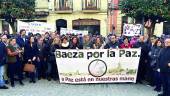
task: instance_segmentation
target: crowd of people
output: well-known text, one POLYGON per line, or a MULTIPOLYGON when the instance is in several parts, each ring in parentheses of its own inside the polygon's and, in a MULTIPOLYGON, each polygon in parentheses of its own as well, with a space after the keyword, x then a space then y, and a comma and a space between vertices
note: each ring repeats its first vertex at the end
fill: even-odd
POLYGON ((147 81, 150 85, 155 87, 154 90, 160 92, 163 86, 163 95, 159 96, 170 96, 170 43, 170 39, 163 37, 155 37, 157 36, 148 37, 147 35, 143 36, 139 36, 129 37, 123 36, 117 37, 114 33, 110 33, 107 37, 103 37, 100 35, 88 35, 82 36, 82 34, 72 34, 60 35, 54 32, 42 34, 34 34, 30 33, 26 35, 26 31, 24 29, 19 31, 21 32, 15 35, 6 33, 1 34, 0 43, 0 89, 8 89, 8 87, 4 85, 10 83, 12 87, 15 87, 15 81, 19 81, 19 84, 23 86, 25 84, 21 81, 26 78, 30 78, 30 83, 36 83, 36 81, 42 79, 46 79, 50 81, 52 80, 56 80, 59 78, 58 75, 57 66, 54 53, 56 49, 103 49, 126 48, 141 48, 141 56, 140 58, 137 78, 137 83, 143 83, 143 81, 147 81), (33 72, 24 72, 23 70, 24 64, 28 63, 29 62, 35 65, 36 70, 33 72))

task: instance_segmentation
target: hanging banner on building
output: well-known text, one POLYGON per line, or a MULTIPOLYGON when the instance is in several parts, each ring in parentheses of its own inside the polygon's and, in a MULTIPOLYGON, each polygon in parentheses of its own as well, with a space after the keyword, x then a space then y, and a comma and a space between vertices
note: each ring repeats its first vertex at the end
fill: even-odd
POLYGON ((74 30, 65 28, 61 28, 60 31, 60 35, 72 34, 76 35, 81 34, 84 36, 84 35, 88 35, 88 31, 82 30, 74 30))
POLYGON ((124 24, 123 29, 123 35, 128 36, 138 36, 142 34, 142 25, 140 24, 134 24, 136 25, 132 24, 124 24))
POLYGON ((138 66, 140 55, 141 49, 95 49, 97 50, 91 49, 87 49, 89 50, 56 50, 55 54, 56 56, 56 60, 58 68, 59 77, 60 79, 60 83, 71 83, 75 84, 82 83, 115 83, 120 82, 118 83, 125 82, 131 82, 135 83, 136 81, 137 76, 138 66))
POLYGON ((17 21, 17 27, 18 33, 21 29, 25 29, 27 34, 30 32, 34 34, 38 33, 43 34, 47 32, 54 32, 55 30, 55 28, 51 25, 44 22, 27 22, 17 21))

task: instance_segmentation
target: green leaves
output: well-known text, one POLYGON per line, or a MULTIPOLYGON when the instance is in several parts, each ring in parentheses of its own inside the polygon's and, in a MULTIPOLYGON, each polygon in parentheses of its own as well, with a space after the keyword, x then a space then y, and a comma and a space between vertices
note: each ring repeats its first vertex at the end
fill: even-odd
POLYGON ((7 21, 11 21, 12 23, 11 19, 13 19, 13 20, 17 18, 22 19, 29 19, 34 17, 35 11, 35 0, 0 0, 0 18, 2 18, 6 20, 7 21), (11 20, 8 20, 9 19, 11 20))
POLYGON ((120 11, 121 9, 122 13, 130 17, 137 18, 142 18, 144 17, 146 19, 150 18, 153 21, 159 20, 160 21, 166 20, 170 18, 170 6, 169 2, 166 2, 165 4, 164 0, 121 0, 120 3, 119 8, 120 6, 120 11))

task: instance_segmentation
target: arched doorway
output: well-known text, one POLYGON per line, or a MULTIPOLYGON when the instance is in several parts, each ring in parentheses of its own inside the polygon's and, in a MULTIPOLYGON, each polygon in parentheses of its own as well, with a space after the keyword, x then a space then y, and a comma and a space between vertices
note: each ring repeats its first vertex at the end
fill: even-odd
POLYGON ((60 28, 67 28, 67 21, 63 19, 59 19, 57 20, 56 21, 56 28, 58 33, 60 34, 60 28))

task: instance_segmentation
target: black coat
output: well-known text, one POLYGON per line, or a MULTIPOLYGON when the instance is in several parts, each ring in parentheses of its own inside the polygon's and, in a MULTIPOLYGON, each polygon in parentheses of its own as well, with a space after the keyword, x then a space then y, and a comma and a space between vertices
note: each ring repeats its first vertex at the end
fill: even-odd
POLYGON ((45 42, 44 45, 45 43, 43 50, 43 55, 45 59, 46 57, 47 61, 50 59, 50 52, 51 46, 49 42, 45 42))
POLYGON ((50 61, 54 61, 53 62, 56 60, 55 55, 56 48, 57 49, 61 49, 61 46, 60 46, 56 44, 51 46, 50 55, 50 61))
POLYGON ((148 43, 142 42, 137 42, 134 46, 134 48, 141 48, 141 53, 140 60, 140 64, 144 63, 145 60, 148 60, 149 56, 148 54, 149 52, 149 48, 147 44, 148 43))
POLYGON ((170 63, 170 47, 169 47, 162 49, 160 54, 158 58, 158 64, 160 68, 160 71, 163 72, 170 73, 170 66, 169 68, 168 63, 170 63))
POLYGON ((44 57, 45 45, 44 43, 41 45, 37 44, 38 52, 39 53, 37 53, 39 58, 41 59, 39 60, 43 60, 45 56, 44 57))
POLYGON ((71 44, 69 48, 72 49, 83 49, 83 46, 78 44, 74 45, 75 44, 71 44))
POLYGON ((25 60, 28 61, 28 59, 31 59, 32 61, 33 57, 37 57, 38 55, 38 49, 36 45, 37 44, 33 44, 32 48, 30 44, 26 44, 24 49, 26 50, 24 50, 25 60))
POLYGON ((153 68, 157 70, 159 67, 157 61, 158 63, 158 58, 160 54, 160 52, 162 48, 157 46, 152 46, 152 47, 149 53, 150 61, 150 66, 153 68))

